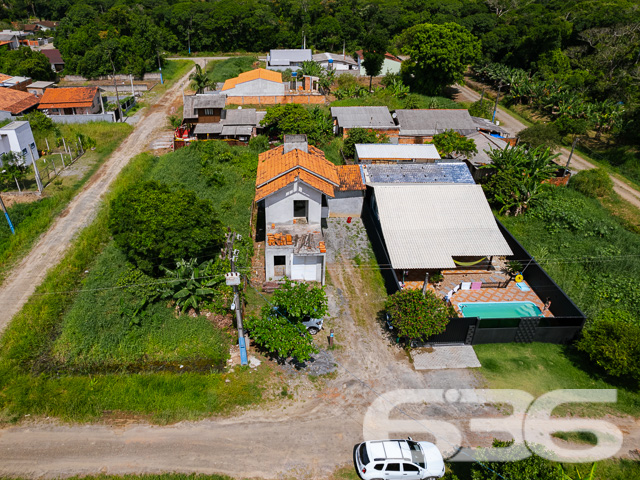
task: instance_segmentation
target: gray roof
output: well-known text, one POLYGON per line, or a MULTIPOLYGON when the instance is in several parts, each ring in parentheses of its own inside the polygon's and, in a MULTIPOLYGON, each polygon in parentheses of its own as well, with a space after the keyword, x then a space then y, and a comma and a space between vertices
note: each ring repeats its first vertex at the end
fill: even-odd
POLYGON ((326 52, 320 53, 312 55, 312 59, 317 62, 322 62, 327 61, 330 59, 334 61, 334 63, 342 63, 352 65, 357 65, 358 63, 349 55, 337 54, 326 52))
POLYGON ((52 86, 56 82, 46 81, 37 81, 30 83, 27 88, 46 88, 52 86))
POLYGON ((397 128, 386 105, 369 107, 331 107, 331 116, 337 119, 339 127, 348 128, 376 128, 380 129, 391 128, 397 128))
POLYGON ((400 135, 417 136, 430 136, 444 132, 447 130, 453 130, 463 135, 465 135, 475 132, 477 128, 467 110, 461 109, 437 109, 415 110, 401 110, 395 112, 398 123, 400 126, 400 135))
POLYGON ((249 136, 252 134, 253 128, 252 126, 248 126, 240 125, 233 126, 223 125, 222 128, 221 135, 226 136, 234 136, 239 135, 249 136))
POLYGON ((29 121, 14 121, 2 127, 0 127, 0 130, 15 130, 25 125, 29 125, 29 121))
POLYGON ((374 190, 382 232, 392 266, 397 269, 435 269, 456 267, 452 257, 469 257, 499 255, 511 255, 512 251, 499 230, 481 186, 465 184, 445 185, 407 184, 403 185, 382 185, 374 186, 374 190))
POLYGON ((270 49, 269 64, 271 65, 286 66, 293 62, 300 62, 312 60, 312 53, 310 49, 270 49))
POLYGON ((222 94, 198 94, 194 95, 184 96, 183 118, 196 118, 195 108, 224 108, 226 103, 226 95, 222 94))
POLYGON ((255 109, 229 109, 225 110, 226 117, 221 122, 225 125, 244 125, 259 126, 259 124, 262 119, 266 115, 266 111, 258 111, 255 109))
POLYGON ((378 164, 362 165, 366 184, 393 184, 397 183, 412 184, 473 184, 475 183, 467 165, 463 162, 457 161, 416 164, 378 164))
POLYGON ((0 41, 12 41, 17 35, 15 34, 0 34, 0 41))
POLYGON ((220 134, 222 131, 223 125, 220 123, 197 123, 194 129, 194 134, 220 134))
POLYGON ((475 117, 471 116, 472 119, 476 126, 476 127, 496 133, 497 133, 504 137, 509 137, 509 132, 497 125, 492 123, 491 121, 480 117, 475 117))
POLYGON ((468 160, 474 165, 492 164, 492 160, 488 154, 493 150, 502 150, 508 147, 510 145, 503 140, 483 132, 476 132, 466 137, 474 140, 478 153, 468 160))
POLYGON ((438 160, 441 158, 434 144, 356 144, 355 147, 357 157, 359 160, 368 159, 395 159, 410 160, 415 159, 438 160))

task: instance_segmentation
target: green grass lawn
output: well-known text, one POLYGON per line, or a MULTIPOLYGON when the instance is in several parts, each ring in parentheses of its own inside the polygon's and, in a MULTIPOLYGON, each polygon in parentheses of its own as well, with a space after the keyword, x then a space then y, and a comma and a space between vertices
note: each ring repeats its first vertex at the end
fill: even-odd
POLYGON ((89 371, 93 369, 114 371, 118 369, 143 369, 169 363, 175 368, 177 364, 183 364, 186 369, 222 369, 228 356, 228 350, 231 342, 227 334, 213 327, 206 317, 191 318, 187 315, 176 316, 174 310, 166 307, 165 303, 154 303, 145 312, 131 318, 131 312, 139 302, 137 296, 118 287, 120 280, 127 274, 129 267, 126 257, 112 242, 106 247, 90 270, 82 285, 82 290, 64 319, 61 332, 52 349, 52 359, 62 367, 89 371))
POLYGON ((592 368, 585 358, 570 347, 551 344, 533 343, 531 344, 499 344, 475 345, 474 348, 482 366, 479 371, 487 381, 489 388, 502 389, 516 388, 524 390, 537 397, 545 393, 559 389, 618 389, 618 400, 616 404, 578 404, 559 407, 557 414, 594 415, 599 416, 609 413, 640 416, 640 392, 622 382, 615 381, 592 368))
POLYGON ((175 82, 183 77, 194 66, 194 62, 189 60, 167 60, 164 67, 162 69, 164 84, 157 85, 153 90, 163 91, 170 88, 175 82))
MULTIPOLYGON (((45 188, 42 200, 28 204, 16 205, 8 209, 16 232, 13 236, 5 220, 0 223, 0 282, 4 279, 10 269, 32 246, 39 236, 47 230, 56 218, 108 157, 120 144, 133 128, 129 124, 100 122, 80 125, 61 125, 60 130, 67 139, 74 138, 74 133, 81 133, 95 139, 97 143, 95 150, 88 150, 69 170, 75 174, 58 177, 54 183, 45 188)), ((28 182, 31 190, 35 189, 35 182, 28 182)))
MULTIPOLYGON (((233 373, 220 373, 214 368, 182 373, 176 360, 200 354, 201 359, 227 357, 226 341, 202 320, 189 317, 171 318, 155 309, 150 312, 161 322, 131 330, 130 319, 125 315, 118 324, 118 314, 114 311, 121 306, 105 290, 117 297, 118 290, 111 287, 122 261, 110 245, 107 223, 109 201, 120 192, 144 178, 170 176, 177 181, 187 181, 173 170, 174 163, 191 155, 188 148, 160 159, 147 154, 136 157, 121 172, 94 223, 81 232, 61 263, 52 269, 22 310, 14 318, 0 339, 0 421, 16 421, 26 414, 54 416, 73 421, 87 421, 99 419, 105 411, 130 412, 146 416, 152 421, 163 422, 201 418, 261 401, 269 376, 269 368, 265 365, 253 371, 237 367, 233 373), (156 359, 175 361, 162 363, 149 361, 139 374, 100 373, 98 359, 106 367, 114 358, 111 347, 129 359, 136 359, 143 352, 156 354, 156 359), (58 360, 66 360, 81 366, 88 360, 95 373, 90 375, 66 372, 58 360), (218 341, 216 351, 201 354, 218 341), (93 331, 96 325, 104 330, 93 331), (212 338, 198 338, 201 334, 212 338)), ((244 183, 234 182, 224 187, 227 193, 246 187, 254 181, 255 171, 250 168, 244 183)), ((220 215, 235 219, 231 209, 235 198, 220 215)), ((199 163, 195 156, 182 167, 188 169, 199 163)), ((252 200, 253 188, 243 197, 252 200)))

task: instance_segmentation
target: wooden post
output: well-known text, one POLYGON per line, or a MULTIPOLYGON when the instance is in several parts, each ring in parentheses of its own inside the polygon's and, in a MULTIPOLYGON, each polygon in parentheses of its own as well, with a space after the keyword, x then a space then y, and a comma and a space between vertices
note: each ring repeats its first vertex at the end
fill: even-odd
POLYGON ((63 168, 66 168, 66 166, 64 162, 64 158, 62 153, 58 153, 60 154, 63 165, 63 168))

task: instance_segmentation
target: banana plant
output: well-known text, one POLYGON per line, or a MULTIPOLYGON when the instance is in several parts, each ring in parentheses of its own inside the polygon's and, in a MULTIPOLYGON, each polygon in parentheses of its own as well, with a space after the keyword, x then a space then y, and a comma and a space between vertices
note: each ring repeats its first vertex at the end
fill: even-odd
POLYGON ((161 269, 166 273, 168 278, 167 285, 162 294, 162 298, 172 298, 181 309, 181 314, 191 308, 197 311, 201 302, 213 296, 216 292, 216 287, 224 282, 224 274, 218 271, 212 259, 198 264, 196 257, 187 261, 183 259, 178 261, 174 270, 161 265, 161 269))
POLYGON ((594 462, 587 476, 582 476, 576 466, 576 477, 573 477, 568 474, 561 465, 558 465, 558 470, 561 475, 562 480, 595 480, 595 473, 596 463, 594 462))

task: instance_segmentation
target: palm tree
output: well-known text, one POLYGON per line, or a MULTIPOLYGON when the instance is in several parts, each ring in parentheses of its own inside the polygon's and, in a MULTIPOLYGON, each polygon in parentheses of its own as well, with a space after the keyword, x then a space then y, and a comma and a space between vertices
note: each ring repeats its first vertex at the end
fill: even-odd
POLYGON ((199 94, 204 93, 205 88, 215 89, 215 83, 209 78, 207 72, 203 71, 200 65, 196 64, 194 72, 189 75, 189 79, 192 80, 191 86, 199 94))

